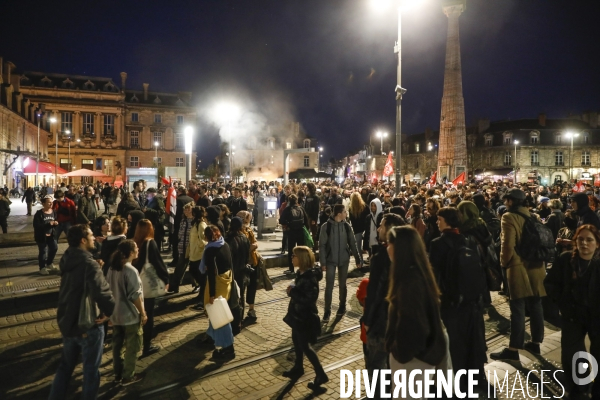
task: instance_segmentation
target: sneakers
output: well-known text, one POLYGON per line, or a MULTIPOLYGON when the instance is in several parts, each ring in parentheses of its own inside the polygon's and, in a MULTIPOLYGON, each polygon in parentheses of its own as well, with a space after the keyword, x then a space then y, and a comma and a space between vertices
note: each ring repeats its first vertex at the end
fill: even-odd
POLYGON ((526 343, 525 342, 524 349, 525 350, 533 354, 535 354, 540 355, 541 351, 540 350, 540 344, 536 344, 530 341, 526 343))
POLYGON ((140 382, 143 378, 144 377, 140 374, 133 374, 135 375, 130 378, 125 378, 121 380, 121 384, 122 386, 126 386, 140 382))
POLYGON ((50 269, 46 267, 45 267, 41 269, 40 269, 39 273, 42 275, 49 275, 50 271, 50 269))
POLYGON ((194 294, 199 292, 200 288, 199 284, 198 286, 194 286, 191 292, 192 293, 194 294))
POLYGON ((60 269, 53 264, 49 264, 51 265, 47 265, 46 268, 47 268, 54 271, 58 271, 58 269, 60 269))
POLYGON ((490 354, 490 358, 494 360, 510 360, 519 361, 519 354, 518 350, 511 350, 507 348, 505 348, 500 352, 492 353, 490 354))
POLYGON ((249 318, 257 319, 255 318, 257 318, 256 313, 254 309, 252 309, 248 311, 247 316, 249 318))
POLYGON ((326 311, 323 316, 322 321, 323 322, 329 322, 330 320, 331 313, 330 311, 326 311))

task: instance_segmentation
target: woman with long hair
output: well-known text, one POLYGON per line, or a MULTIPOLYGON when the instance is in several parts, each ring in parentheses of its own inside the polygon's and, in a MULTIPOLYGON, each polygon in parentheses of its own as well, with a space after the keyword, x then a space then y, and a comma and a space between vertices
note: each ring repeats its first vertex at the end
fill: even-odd
POLYGON ((258 248, 258 242, 250 225, 252 217, 251 213, 247 211, 239 211, 237 215, 242 219, 243 225, 241 232, 246 236, 250 244, 249 264, 252 268, 252 272, 250 269, 246 269, 249 280, 247 288, 246 299, 245 299, 249 309, 248 311, 247 318, 253 321, 257 319, 254 307, 255 299, 257 288, 257 270, 260 257, 261 257, 257 250, 258 248))
POLYGON ((134 241, 129 239, 121 242, 112 257, 111 266, 108 272, 107 279, 115 300, 115 307, 110 319, 113 325, 113 336, 112 345, 115 380, 125 386, 140 381, 143 377, 135 372, 137 355, 142 346, 143 325, 146 324, 148 318, 145 311, 141 280, 137 269, 132 265, 132 261, 138 257, 138 247, 134 241))
POLYGON ((305 354, 313 366, 316 374, 314 381, 308 384, 309 388, 316 390, 329 379, 322 366, 316 353, 310 345, 315 343, 321 329, 316 303, 319 295, 319 286, 318 281, 323 277, 318 269, 313 269, 315 258, 311 249, 305 246, 296 246, 293 250, 292 263, 298 270, 294 283, 287 288, 288 295, 291 299, 284 320, 292 329, 292 339, 296 356, 294 367, 290 370, 283 373, 284 377, 296 379, 304 375, 303 358, 305 354))
POLYGON ((243 232, 243 222, 241 218, 236 216, 232 219, 230 228, 225 239, 231 251, 234 278, 240 289, 240 300, 241 310, 232 310, 234 318, 232 325, 234 335, 241 330, 241 318, 243 314, 245 306, 245 296, 247 285, 246 275, 248 275, 247 267, 250 255, 250 243, 247 237, 243 232))
MULTIPOLYGON (((207 287, 205 291, 204 301, 205 305, 214 303, 215 298, 221 296, 225 299, 229 300, 231 294, 233 278, 232 275, 233 264, 231 252, 229 246, 221 235, 219 228, 214 225, 208 225, 204 232, 205 237, 208 243, 205 248, 200 266, 201 273, 207 273, 207 287)), ((209 320, 209 326, 207 332, 207 336, 201 341, 208 341, 209 337, 217 348, 213 352, 213 359, 230 359, 235 357, 234 340, 231 323, 215 330, 209 320)))
POLYGON ((110 218, 106 215, 101 215, 95 219, 93 224, 92 231, 95 238, 94 245, 96 250, 92 251, 93 256, 95 260, 101 259, 101 251, 102 245, 106 238, 108 237, 110 224, 110 218))
POLYGON ((441 233, 437 224, 437 214, 440 209, 440 204, 438 200, 434 198, 428 198, 425 203, 425 216, 424 220, 427 229, 427 233, 425 237, 425 241, 426 249, 429 250, 429 246, 432 240, 440 236, 441 233))
POLYGON ((406 370, 407 377, 414 369, 424 370, 440 368, 443 372, 452 368, 448 351, 448 339, 443 327, 440 315, 440 292, 436 283, 423 241, 417 231, 411 226, 393 227, 388 233, 387 241, 388 245, 387 250, 392 264, 390 272, 390 281, 387 299, 389 304, 388 325, 385 337, 385 346, 389 354, 389 363, 393 375, 396 370, 406 370))
POLYGON ((228 232, 230 228, 231 218, 231 213, 229 209, 226 204, 219 204, 218 206, 220 209, 220 214, 219 218, 222 223, 226 233, 228 232))
MULTIPOLYGON (((140 274, 145 266, 146 258, 152 265, 156 271, 158 278, 165 283, 165 291, 168 291, 169 275, 167 268, 163 260, 157 244, 154 239, 154 229, 152 223, 147 219, 143 219, 138 222, 135 235, 134 240, 139 250, 139 257, 132 263, 140 274)), ((149 298, 144 295, 144 307, 148 316, 148 320, 143 329, 143 357, 160 351, 160 347, 152 344, 154 321, 153 317, 155 304, 155 298, 149 298)))
MULTIPOLYGON (((580 351, 586 352, 585 338, 587 334, 590 341, 589 352, 596 360, 600 360, 600 233, 596 227, 586 223, 578 228, 573 238, 574 249, 563 253, 556 259, 545 280, 548 296, 556 302, 560 310, 562 323, 561 349, 561 359, 565 373, 565 388, 571 398, 587 398, 590 384, 580 386, 573 381, 573 366, 572 362, 576 353, 580 351)), ((594 382, 591 391, 591 398, 596 399, 600 398, 600 383, 594 382)), ((539 344, 536 350, 539 354, 539 344)))
POLYGON ((349 214, 350 222, 353 229, 358 249, 362 252, 363 246, 363 234, 365 230, 367 218, 369 211, 361 196, 358 192, 354 192, 350 197, 350 201, 349 214))
POLYGON ((408 215, 410 215, 410 225, 416 229, 423 240, 425 239, 426 226, 423 220, 421 212, 421 206, 415 203, 413 203, 410 207, 408 211, 408 215))
POLYGON ((202 311, 204 308, 203 298, 206 284, 206 274, 201 274, 199 269, 205 247, 207 243, 204 235, 204 231, 207 227, 206 214, 206 209, 201 206, 197 206, 192 209, 192 227, 190 231, 190 239, 189 270, 191 275, 196 281, 198 286, 193 290, 198 290, 198 297, 199 303, 192 308, 198 311, 202 311))

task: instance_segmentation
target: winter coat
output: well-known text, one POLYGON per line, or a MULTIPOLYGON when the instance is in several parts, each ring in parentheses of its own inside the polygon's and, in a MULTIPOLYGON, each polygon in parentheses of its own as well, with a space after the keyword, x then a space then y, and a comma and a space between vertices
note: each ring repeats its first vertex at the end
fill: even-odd
POLYGON ((312 196, 308 195, 305 200, 304 208, 307 214, 309 219, 313 221, 317 221, 319 215, 320 207, 320 198, 316 195, 312 196))
POLYGON ((391 265, 391 261, 389 257, 385 246, 381 246, 380 250, 374 255, 370 261, 370 275, 364 311, 363 323, 369 327, 368 336, 373 336, 379 338, 384 338, 386 330, 388 318, 388 309, 389 305, 386 299, 389 288, 389 273, 391 265))
POLYGON ((140 208, 139 203, 134 200, 127 200, 125 197, 119 204, 117 208, 117 214, 122 217, 126 219, 127 219, 127 217, 131 211, 140 210, 140 208))
MULTIPOLYGON (((562 318, 570 321, 583 324, 590 329, 590 336, 597 336, 600 332, 600 259, 596 258, 592 259, 583 275, 576 274, 579 262, 575 262, 575 268, 572 259, 573 253, 569 251, 563 253, 556 259, 545 280, 545 284, 550 298, 556 302, 560 310, 562 318)), ((579 260, 582 265, 588 261, 579 260)))
POLYGON ((89 224, 93 222, 97 217, 98 212, 96 204, 96 201, 94 197, 89 198, 86 196, 82 196, 79 201, 78 207, 77 222, 80 224, 89 224))
POLYGON ((319 269, 310 269, 303 273, 297 272, 295 280, 295 285, 290 291, 289 296, 291 299, 289 304, 287 313, 283 319, 293 330, 307 337, 309 343, 315 343, 321 331, 320 320, 316 304, 319 294, 319 286, 318 281, 322 280, 322 274, 319 269))
POLYGON ((363 242, 370 247, 379 244, 377 234, 377 230, 378 226, 377 223, 379 215, 382 213, 382 206, 380 200, 376 198, 371 201, 369 205, 369 213, 366 218, 365 223, 365 230, 363 236, 363 242), (370 205, 374 203, 376 206, 376 210, 374 214, 371 210, 370 205))
POLYGON ((249 262, 250 247, 250 243, 248 239, 244 234, 240 232, 239 234, 234 235, 230 235, 224 239, 229 246, 231 253, 234 275, 238 277, 242 274, 246 266, 249 262))
POLYGON ((64 197, 62 201, 55 200, 52 207, 57 213, 57 221, 60 223, 69 222, 75 225, 77 218, 77 212, 75 204, 70 198, 64 197))
POLYGON ((354 234, 349 224, 345 221, 337 222, 334 218, 330 218, 321 228, 319 238, 319 255, 321 266, 345 266, 349 265, 350 259, 350 254, 354 255, 357 264, 359 264, 361 259, 354 234), (328 235, 328 225, 330 231, 328 235))
POLYGON ((201 260, 207 241, 205 240, 204 231, 207 225, 203 220, 197 226, 193 224, 190 232, 189 249, 189 261, 197 261, 201 260))
POLYGON ((81 301, 86 284, 94 300, 102 313, 107 316, 111 316, 116 305, 108 283, 105 279, 99 264, 93 260, 91 253, 78 247, 69 247, 61 257, 60 264, 61 283, 60 287, 57 314, 58 325, 62 335, 66 337, 81 336, 84 332, 78 326, 78 319, 81 301))
POLYGON ((349 211, 348 213, 351 225, 355 234, 359 234, 364 232, 366 228, 367 224, 367 218, 369 214, 369 209, 366 205, 362 213, 360 213, 358 217, 355 217, 352 212, 349 211))
POLYGON ((8 217, 10 214, 10 204, 12 203, 8 198, 4 197, 0 199, 0 217, 8 217))
POLYGON ((546 225, 552 232, 555 241, 557 239, 559 230, 563 227, 564 223, 564 219, 565 217, 561 210, 553 210, 552 214, 548 218, 545 223, 546 225))
MULTIPOLYGON (((507 278, 511 299, 517 299, 534 296, 544 297, 546 294, 543 283, 546 273, 543 262, 533 262, 522 260, 515 250, 515 248, 521 241, 521 237, 525 220, 523 217, 509 210, 502 216, 501 223, 501 251, 500 256, 501 266, 506 269, 507 278)), ((524 215, 530 215, 527 207, 521 206, 517 210, 524 215)))

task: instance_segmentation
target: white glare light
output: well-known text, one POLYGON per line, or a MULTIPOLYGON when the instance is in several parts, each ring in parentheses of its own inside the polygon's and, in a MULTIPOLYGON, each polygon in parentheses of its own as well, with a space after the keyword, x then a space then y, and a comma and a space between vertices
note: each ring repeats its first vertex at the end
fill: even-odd
POLYGON ((393 1, 389 0, 371 0, 370 3, 371 4, 371 8, 375 10, 375 11, 382 12, 388 10, 391 6, 393 1))
POLYGON ((186 155, 190 155, 192 154, 192 150, 193 136, 194 130, 191 126, 187 126, 184 130, 184 137, 185 153, 186 155))

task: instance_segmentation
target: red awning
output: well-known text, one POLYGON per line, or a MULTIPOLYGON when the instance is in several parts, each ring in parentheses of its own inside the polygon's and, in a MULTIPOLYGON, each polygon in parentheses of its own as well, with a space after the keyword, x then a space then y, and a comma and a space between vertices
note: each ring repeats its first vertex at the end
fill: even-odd
MULTIPOLYGON (((55 175, 55 165, 48 162, 40 161, 38 172, 40 174, 55 175)), ((29 159, 27 166, 23 168, 23 174, 36 174, 36 159, 29 159)), ((62 174, 67 173, 67 171, 59 167, 58 166, 57 171, 58 174, 62 174)))

